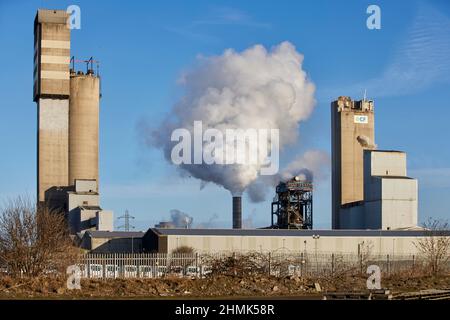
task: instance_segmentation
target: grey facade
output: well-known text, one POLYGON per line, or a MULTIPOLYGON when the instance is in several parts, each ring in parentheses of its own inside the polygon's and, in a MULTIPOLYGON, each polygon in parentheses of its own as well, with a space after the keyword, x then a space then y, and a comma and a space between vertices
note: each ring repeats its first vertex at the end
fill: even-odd
POLYGON ((140 253, 143 251, 142 246, 142 238, 145 234, 142 232, 119 232, 115 231, 111 232, 105 231, 87 231, 81 236, 80 247, 93 253, 140 253))

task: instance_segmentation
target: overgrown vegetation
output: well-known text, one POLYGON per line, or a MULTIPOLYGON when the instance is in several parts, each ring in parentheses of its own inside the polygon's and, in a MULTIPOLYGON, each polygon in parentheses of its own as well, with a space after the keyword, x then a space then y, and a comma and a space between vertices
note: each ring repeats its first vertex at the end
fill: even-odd
POLYGON ((444 234, 449 231, 449 226, 448 222, 429 218, 423 225, 426 230, 426 236, 417 240, 415 244, 417 248, 423 256, 429 271, 433 275, 437 275, 441 273, 446 265, 448 264, 450 256, 450 237, 444 234))
POLYGON ((76 261, 79 250, 74 247, 70 238, 65 218, 61 213, 52 211, 45 206, 36 206, 28 197, 20 197, 8 201, 0 210, 0 262, 4 272, 16 277, 35 277, 43 274, 60 273, 64 273, 66 267, 76 261))

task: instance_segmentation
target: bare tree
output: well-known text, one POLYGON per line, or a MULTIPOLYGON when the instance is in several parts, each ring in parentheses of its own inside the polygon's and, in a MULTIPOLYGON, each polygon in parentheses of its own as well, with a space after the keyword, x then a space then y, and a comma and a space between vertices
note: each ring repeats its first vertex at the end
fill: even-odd
POLYGON ((448 222, 429 218, 422 226, 426 229, 425 236, 415 242, 415 246, 423 256, 428 269, 431 274, 436 275, 440 273, 448 262, 449 261, 450 245, 449 227, 448 222))
POLYGON ((62 213, 49 210, 46 206, 36 206, 28 197, 18 197, 17 199, 9 200, 6 204, 0 211, 0 259, 10 274, 17 276, 37 276, 44 273, 64 271, 67 265, 74 263, 79 251, 73 246, 68 231, 67 223, 62 213))

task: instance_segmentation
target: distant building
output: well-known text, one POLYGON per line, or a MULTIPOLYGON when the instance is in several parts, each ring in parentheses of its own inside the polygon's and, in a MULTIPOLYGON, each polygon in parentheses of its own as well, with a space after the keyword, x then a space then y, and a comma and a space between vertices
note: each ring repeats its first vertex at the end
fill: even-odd
POLYGON ((62 188, 53 188, 46 191, 47 205, 54 210, 62 210, 66 216, 71 234, 74 234, 86 231, 113 231, 113 213, 107 210, 103 210, 100 206, 98 189, 96 180, 80 180, 76 179, 74 186, 62 188))
POLYGON ((111 232, 105 231, 87 231, 80 237, 80 247, 93 253, 138 253, 142 252, 142 238, 145 234, 142 232, 121 232, 115 231, 111 232))
POLYGON ((364 201, 355 202, 346 204, 341 208, 340 225, 342 229, 377 229, 390 230, 416 227, 418 219, 418 184, 417 180, 407 176, 406 163, 406 153, 398 151, 366 150, 364 153, 364 201))
POLYGON ((418 181, 407 176, 406 152, 376 150, 374 130, 374 108, 373 101, 367 100, 353 101, 348 97, 340 97, 331 104, 332 114, 332 229, 378 229, 389 230, 416 227, 418 222, 418 181))
POLYGON ((340 97, 331 103, 332 147, 332 229, 341 229, 341 206, 351 203, 364 200, 363 161, 363 149, 375 149, 374 118, 374 106, 373 101, 368 100, 354 101, 349 97, 340 97))
POLYGON ((65 10, 38 10, 34 24, 34 76, 33 99, 37 104, 37 195, 38 203, 64 212, 68 218, 69 226, 72 233, 82 232, 88 230, 113 230, 113 212, 100 209, 98 188, 99 182, 98 172, 100 79, 93 69, 93 59, 87 60, 87 72, 75 71, 75 58, 70 56, 70 29, 66 26, 69 15, 65 10))
POLYGON ((175 226, 173 222, 169 221, 162 221, 157 224, 155 224, 155 228, 175 228, 175 226))

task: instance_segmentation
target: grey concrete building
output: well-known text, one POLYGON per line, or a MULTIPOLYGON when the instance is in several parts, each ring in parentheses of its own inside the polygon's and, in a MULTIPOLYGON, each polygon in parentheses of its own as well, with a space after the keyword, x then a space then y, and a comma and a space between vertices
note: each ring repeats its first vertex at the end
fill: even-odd
POLYGON ((374 121, 374 102, 369 100, 354 101, 349 97, 340 97, 331 103, 332 163, 332 229, 341 229, 340 222, 341 206, 359 201, 363 201, 364 197, 363 180, 363 150, 376 148, 375 144, 374 121))
POLYGON ((407 176, 406 161, 406 153, 398 151, 370 150, 364 151, 364 201, 355 202, 342 206, 340 219, 341 217, 340 225, 342 229, 378 229, 389 230, 409 228, 414 228, 418 223, 418 184, 417 180, 407 176))
MULTIPOLYGON (((151 228, 145 234, 142 240, 144 252, 154 252, 169 253, 181 246, 189 246, 199 253, 222 252, 240 252, 257 251, 262 252, 319 253, 329 253, 358 254, 362 248, 370 248, 370 253, 384 255, 401 255, 418 254, 416 243, 422 238, 431 236, 428 231, 420 230, 307 230, 281 229, 165 229, 151 228)), ((439 232, 439 236, 450 236, 450 231, 439 232)))
POLYGON ((112 211, 101 210, 99 196, 99 170, 98 166, 99 150, 99 117, 100 79, 93 69, 93 59, 88 60, 91 64, 85 74, 81 71, 76 72, 74 67, 70 69, 70 62, 75 60, 70 58, 70 29, 67 23, 69 16, 64 10, 37 10, 34 26, 34 79, 33 98, 37 105, 38 136, 37 141, 37 198, 39 203, 64 212, 67 216, 70 228, 73 233, 89 230, 112 230, 112 211))
POLYGON ((399 151, 392 151, 376 150, 374 128, 374 102, 369 100, 354 101, 347 97, 340 97, 331 104, 332 116, 332 229, 383 229, 416 228, 418 221, 418 185, 417 180, 407 177, 406 153, 399 151))
POLYGON ((80 236, 80 247, 93 253, 140 253, 143 251, 142 246, 142 238, 145 234, 142 232, 121 232, 115 231, 111 232, 105 231, 87 231, 80 236))
POLYGON ((52 187, 68 185, 68 163, 69 107, 70 82, 69 77, 70 47, 70 30, 66 25, 68 15, 65 11, 57 10, 38 10, 34 24, 34 78, 33 99, 37 104, 37 121, 38 125, 37 150, 38 163, 37 168, 37 197, 39 202, 45 202, 45 192, 52 187))

